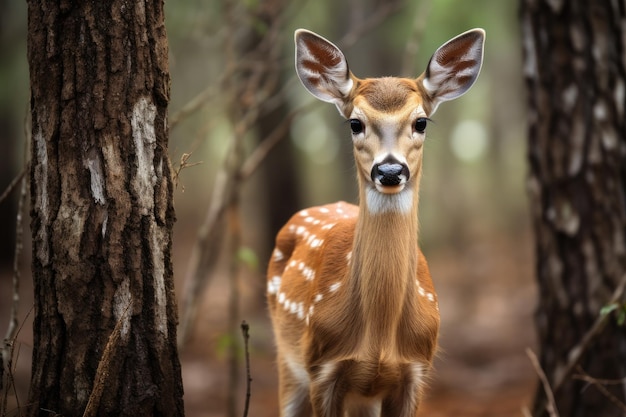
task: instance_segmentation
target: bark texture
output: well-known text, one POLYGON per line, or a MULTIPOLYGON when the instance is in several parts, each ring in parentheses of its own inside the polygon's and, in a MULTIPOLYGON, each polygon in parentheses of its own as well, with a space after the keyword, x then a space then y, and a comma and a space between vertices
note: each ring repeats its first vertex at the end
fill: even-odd
MULTIPOLYGON (((528 187, 536 237, 536 268, 540 297, 536 318, 541 348, 540 363, 552 384, 559 380, 571 357, 571 350, 582 340, 624 277, 626 270, 626 123, 624 111, 626 104, 626 6, 624 1, 550 0, 522 0, 521 16, 524 52, 524 72, 528 89, 528 157, 530 168, 528 187)), ((619 402, 625 403, 626 365, 626 330, 611 319, 586 349, 579 363, 581 370, 597 379, 622 380, 622 384, 601 384, 619 402)), ((559 416, 616 417, 625 412, 596 387, 575 378, 569 378, 554 392, 559 416)), ((545 396, 540 386, 536 397, 535 416, 545 416, 545 396)))
POLYGON ((177 314, 173 288, 171 252, 173 222, 172 185, 167 149, 167 108, 170 92, 167 43, 162 0, 86 2, 28 0, 28 58, 30 69, 32 130, 31 197, 31 219, 35 305, 33 366, 28 415, 83 415, 114 416, 183 415, 182 384, 176 345, 177 314))

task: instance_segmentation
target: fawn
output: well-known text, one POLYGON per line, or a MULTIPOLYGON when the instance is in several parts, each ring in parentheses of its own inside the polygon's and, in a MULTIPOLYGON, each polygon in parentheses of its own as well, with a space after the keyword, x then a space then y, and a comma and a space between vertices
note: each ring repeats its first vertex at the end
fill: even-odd
POLYGON ((305 88, 318 99, 335 104, 341 114, 349 120, 359 187, 359 207, 343 202, 303 210, 293 216, 278 234, 268 269, 267 294, 278 354, 280 416, 314 416, 318 417, 371 416, 408 417, 416 414, 429 369, 436 350, 439 324, 439 309, 427 263, 418 246, 418 199, 425 134, 429 119, 440 103, 463 95, 477 79, 482 64, 485 33, 482 29, 470 30, 448 41, 435 52, 423 74, 415 79, 388 77, 361 80, 351 73, 344 55, 334 44, 312 32, 300 29, 295 32, 297 74, 305 88))

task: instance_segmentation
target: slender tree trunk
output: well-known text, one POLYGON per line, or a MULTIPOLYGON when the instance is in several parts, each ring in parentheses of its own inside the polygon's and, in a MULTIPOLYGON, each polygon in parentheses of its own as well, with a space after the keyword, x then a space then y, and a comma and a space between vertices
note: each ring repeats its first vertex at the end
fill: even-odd
POLYGON ((177 313, 173 289, 171 250, 174 217, 169 159, 167 153, 167 108, 170 92, 167 43, 162 0, 74 2, 42 0, 28 0, 28 59, 30 68, 32 129, 31 198, 31 218, 35 304, 33 366, 28 416, 74 416, 85 415, 112 416, 183 416, 182 383, 176 344, 177 313))
MULTIPOLYGON (((540 298, 536 319, 541 347, 540 362, 553 388, 560 417, 581 416, 624 417, 624 409, 615 404, 625 402, 626 366, 626 330, 610 316, 605 327, 592 337, 572 375, 563 379, 563 373, 576 355, 575 347, 579 345, 625 277, 626 271, 626 121, 624 111, 626 104, 626 6, 623 1, 570 1, 522 0, 521 16, 525 57, 524 68, 529 95, 529 132, 528 153, 530 168, 528 186, 536 236, 536 264, 540 298), (600 381, 596 385, 574 378, 583 372, 596 379, 622 381, 610 384, 600 381)), ((534 416, 546 416, 544 387, 539 387, 534 416)))

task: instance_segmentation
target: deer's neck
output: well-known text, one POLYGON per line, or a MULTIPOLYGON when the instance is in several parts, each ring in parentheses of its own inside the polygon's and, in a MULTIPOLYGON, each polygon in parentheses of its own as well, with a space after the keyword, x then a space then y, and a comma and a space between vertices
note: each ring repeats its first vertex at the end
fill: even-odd
POLYGON ((410 194, 400 196, 376 195, 362 195, 353 249, 351 268, 352 288, 356 293, 354 297, 360 301, 360 311, 368 334, 372 341, 387 342, 394 337, 401 314, 405 307, 407 292, 414 287, 410 285, 416 278, 418 247, 418 212, 417 189, 408 189, 402 192, 410 194), (372 199, 391 197, 387 206, 381 205, 381 201, 372 201, 372 199), (380 204, 372 209, 371 204, 380 204))

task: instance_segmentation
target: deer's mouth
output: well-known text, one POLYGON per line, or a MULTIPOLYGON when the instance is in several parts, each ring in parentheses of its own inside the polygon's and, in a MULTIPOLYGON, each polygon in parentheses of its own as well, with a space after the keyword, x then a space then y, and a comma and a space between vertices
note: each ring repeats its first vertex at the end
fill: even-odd
POLYGON ((401 183, 397 185, 383 185, 376 182, 375 181, 375 186, 377 191, 384 194, 395 194, 401 192, 405 187, 406 182, 401 183))

